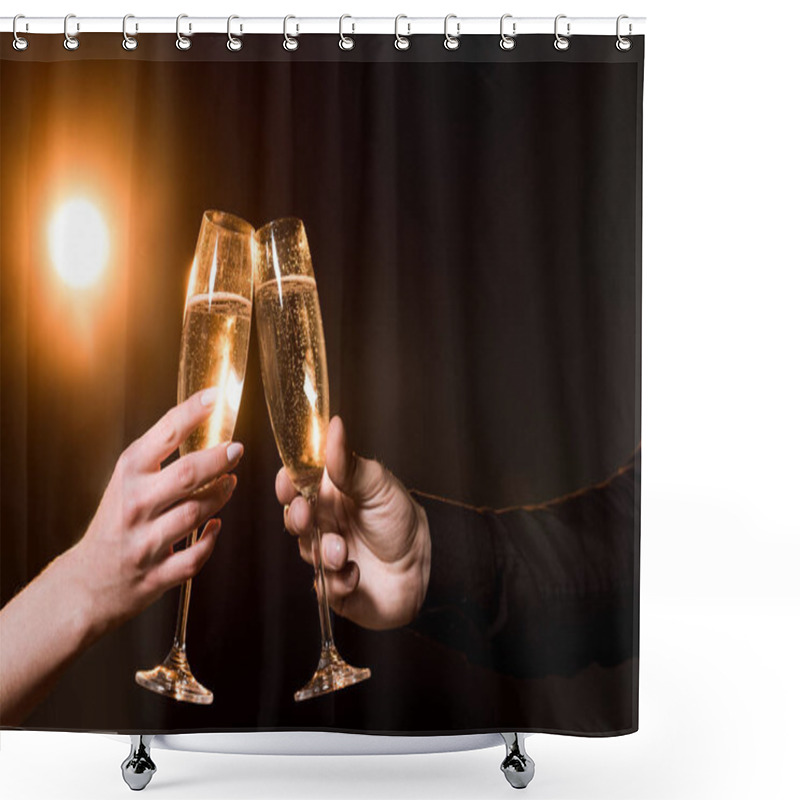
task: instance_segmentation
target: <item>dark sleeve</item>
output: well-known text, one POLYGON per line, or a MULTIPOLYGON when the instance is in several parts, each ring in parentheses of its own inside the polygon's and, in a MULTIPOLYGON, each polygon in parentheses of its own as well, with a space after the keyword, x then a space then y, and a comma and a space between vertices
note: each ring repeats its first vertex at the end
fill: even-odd
POLYGON ((422 610, 409 628, 462 652, 469 661, 521 678, 551 674, 570 675, 594 662, 610 667, 634 655, 635 594, 634 565, 638 545, 640 456, 638 450, 628 464, 603 483, 542 505, 494 511, 461 505, 415 491, 412 496, 426 509, 432 545, 430 582, 422 610))

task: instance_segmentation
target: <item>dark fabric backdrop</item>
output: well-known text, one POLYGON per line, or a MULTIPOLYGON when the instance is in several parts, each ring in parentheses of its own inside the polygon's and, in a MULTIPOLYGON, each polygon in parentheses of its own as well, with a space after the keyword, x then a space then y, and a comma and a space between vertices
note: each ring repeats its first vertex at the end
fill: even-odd
MULTIPOLYGON (((278 37, 247 37, 241 54, 228 54, 221 36, 198 36, 188 53, 177 53, 173 36, 149 36, 129 55, 111 35, 86 35, 77 53, 65 53, 59 37, 34 37, 27 53, 16 53, 3 36, 1 65, 1 257, 2 603, 84 532, 120 452, 175 402, 179 339, 186 281, 202 212, 209 207, 235 212, 258 226, 278 216, 299 215, 306 223, 318 282, 328 350, 332 412, 342 414, 354 449, 384 461, 408 486, 470 504, 502 507, 545 500, 608 477, 639 443, 642 39, 622 55, 609 37, 576 37, 567 53, 555 52, 551 37, 521 37, 515 50, 504 53, 492 37, 465 37, 457 53, 444 52, 439 37, 415 37, 408 53, 397 53, 390 37, 357 37, 353 53, 341 53, 336 37, 304 36, 297 54, 284 53, 278 37), (41 241, 50 186, 89 185, 108 200, 115 238, 115 271, 83 312, 49 292, 50 270, 41 241)), ((132 674, 164 657, 172 637, 177 591, 81 655, 26 723, 27 727, 132 731, 315 728, 385 732, 551 730, 592 734, 636 729, 637 654, 614 667, 591 665, 574 677, 508 678, 468 664, 456 653, 408 630, 373 633, 336 618, 336 641, 351 663, 371 666, 374 678, 358 688, 297 705, 291 697, 317 663, 319 632, 310 572, 283 526, 272 483, 280 464, 269 426, 253 337, 236 437, 246 443, 237 493, 223 513, 223 534, 192 595, 187 648, 195 673, 217 696, 210 708, 173 703, 136 687, 132 674)))

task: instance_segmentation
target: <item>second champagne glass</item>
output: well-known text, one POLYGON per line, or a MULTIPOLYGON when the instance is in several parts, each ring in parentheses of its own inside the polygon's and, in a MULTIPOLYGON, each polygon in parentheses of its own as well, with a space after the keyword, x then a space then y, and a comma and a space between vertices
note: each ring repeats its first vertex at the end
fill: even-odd
POLYGON ((316 671, 308 683, 293 695, 297 702, 349 686, 369 678, 372 672, 367 668, 352 667, 340 657, 333 640, 316 509, 318 495, 324 471, 329 414, 329 392, 325 344, 317 288, 304 226, 300 219, 284 218, 266 225, 257 232, 256 283, 255 300, 262 378, 273 431, 281 458, 295 487, 308 500, 314 519, 312 546, 322 639, 322 651, 316 671))
MULTIPOLYGON (((254 228, 244 220, 222 211, 206 211, 203 217, 187 292, 181 341, 178 386, 178 403, 201 389, 215 387, 219 388, 218 398, 211 414, 180 447, 180 456, 231 440, 238 413, 246 367, 252 311, 254 228)), ((177 623, 172 648, 163 662, 155 668, 136 672, 136 681, 140 686, 180 701, 206 705, 213 702, 213 693, 194 679, 186 655, 186 630, 192 579, 181 586, 177 623)), ((186 546, 195 544, 197 533, 195 529, 186 546)))

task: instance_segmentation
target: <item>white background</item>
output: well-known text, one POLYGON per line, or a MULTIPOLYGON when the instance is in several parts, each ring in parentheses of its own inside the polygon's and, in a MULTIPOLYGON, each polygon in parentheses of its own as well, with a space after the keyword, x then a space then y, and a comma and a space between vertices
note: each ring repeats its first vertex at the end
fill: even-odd
MULTIPOLYGON (((800 743, 798 662, 800 531, 798 508, 800 292, 798 126, 798 5, 631 1, 622 6, 606 2, 499 6, 486 0, 393 5, 383 0, 348 0, 346 6, 300 0, 281 5, 242 0, 229 7, 216 0, 142 0, 131 6, 119 2, 28 0, 1 13, 166 16, 185 12, 208 16, 351 15, 490 16, 507 12, 528 16, 615 16, 621 13, 647 17, 644 142, 644 261, 641 696, 640 732, 611 740, 534 735, 527 742, 538 768, 527 795, 539 798, 796 798, 800 783, 795 766, 800 743)), ((226 756, 154 751, 159 770, 146 792, 151 798, 430 798, 509 798, 511 791, 499 771, 501 748, 471 753, 383 757, 307 757, 226 756)), ((0 792, 4 799, 129 797, 118 770, 127 746, 96 735, 3 732, 0 753, 0 792)))

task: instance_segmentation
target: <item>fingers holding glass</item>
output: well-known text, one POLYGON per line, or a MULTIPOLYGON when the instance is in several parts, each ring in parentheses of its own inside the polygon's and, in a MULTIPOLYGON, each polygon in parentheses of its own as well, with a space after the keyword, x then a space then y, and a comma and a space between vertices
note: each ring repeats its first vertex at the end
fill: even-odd
POLYGON ((153 562, 160 560, 169 553, 172 546, 185 539, 206 520, 221 509, 230 500, 238 479, 233 475, 226 475, 219 478, 210 485, 183 501, 173 506, 158 518, 150 537, 150 550, 153 562))
POLYGON ((293 499, 300 495, 292 482, 288 472, 285 467, 281 467, 276 476, 275 489, 278 502, 285 506, 291 503, 293 499))
MULTIPOLYGON (((325 572, 326 586, 329 603, 337 613, 342 613, 344 599, 350 596, 359 585, 360 577, 360 571, 357 562, 348 559, 348 550, 346 540, 341 536, 335 533, 326 533, 321 536, 322 556, 322 562, 325 572)), ((302 559, 313 566, 317 563, 316 555, 314 551, 314 540, 312 536, 298 536, 298 548, 302 559)))
POLYGON ((151 501, 151 515, 156 516, 170 506, 206 486, 237 465, 245 449, 239 442, 223 443, 209 449, 190 453, 167 466, 151 479, 150 497, 151 501))
POLYGON ((297 495, 291 502, 284 506, 283 513, 284 526, 288 532, 294 535, 304 536, 313 534, 315 522, 323 530, 332 530, 341 533, 345 533, 335 513, 334 504, 328 499, 323 499, 321 494, 317 502, 313 507, 303 496, 297 495))
MULTIPOLYGON (((334 572, 340 570, 346 565, 348 558, 348 548, 345 538, 336 533, 328 532, 321 536, 323 567, 328 571, 334 572)), ((300 554, 305 561, 313 566, 315 564, 313 548, 314 537, 310 535, 299 535, 297 540, 300 554)))
POLYGON ((130 451, 136 465, 142 469, 158 470, 162 462, 185 442, 198 427, 202 425, 214 410, 219 394, 218 387, 212 387, 197 392, 182 402, 172 408, 135 442, 130 451))
POLYGON ((156 570, 155 579, 166 590, 184 583, 197 575, 209 558, 216 544, 222 525, 220 519, 212 519, 207 522, 201 536, 195 545, 168 556, 156 570))
POLYGON ((289 505, 284 507, 284 524, 288 532, 294 535, 301 536, 309 536, 313 533, 314 517, 312 510, 305 498, 298 496, 293 499, 289 505))
POLYGON ((360 578, 360 572, 357 563, 353 561, 348 561, 344 568, 336 572, 326 571, 326 583, 328 599, 330 605, 336 613, 346 616, 346 607, 358 586, 360 578))

